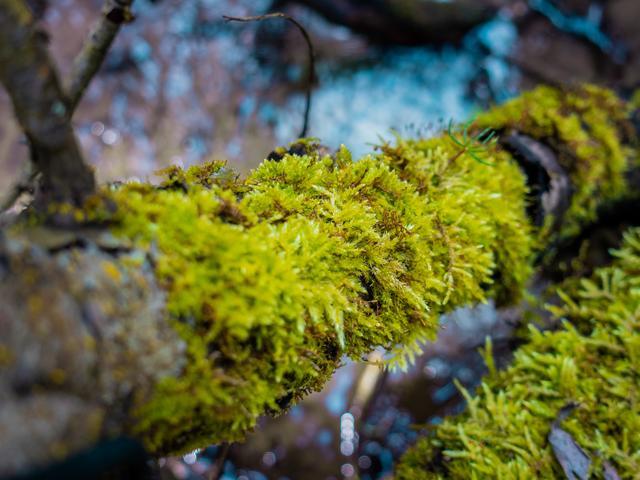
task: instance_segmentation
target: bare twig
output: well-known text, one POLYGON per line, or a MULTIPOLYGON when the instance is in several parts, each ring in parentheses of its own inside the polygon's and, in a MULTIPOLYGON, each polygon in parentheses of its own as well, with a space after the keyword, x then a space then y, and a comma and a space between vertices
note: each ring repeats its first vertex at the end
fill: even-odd
POLYGON ((127 23, 133 20, 133 15, 131 11, 131 6, 134 0, 105 0, 101 16, 92 29, 80 52, 75 59, 72 71, 67 83, 68 107, 73 114, 86 89, 101 66, 107 53, 111 46, 123 23, 127 23))
POLYGON ((298 22, 295 18, 285 13, 278 12, 263 15, 242 17, 222 16, 227 21, 246 22, 261 21, 276 18, 282 18, 292 23, 300 31, 304 38, 308 48, 309 70, 306 97, 306 104, 304 116, 304 122, 299 137, 302 138, 306 137, 309 129, 309 121, 312 99, 312 90, 315 79, 315 53, 312 41, 309 34, 303 25, 298 22))

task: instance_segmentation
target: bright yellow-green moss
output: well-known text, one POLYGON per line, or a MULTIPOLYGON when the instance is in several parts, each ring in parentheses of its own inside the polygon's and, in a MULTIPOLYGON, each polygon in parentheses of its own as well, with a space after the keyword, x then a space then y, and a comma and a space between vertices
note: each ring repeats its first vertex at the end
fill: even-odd
POLYGON ((555 315, 568 321, 560 331, 542 333, 532 328, 529 343, 518 351, 511 367, 504 371, 490 374, 474 398, 466 394, 468 404, 466 414, 445 421, 431 436, 420 441, 403 459, 397 471, 397 480, 444 479, 516 479, 565 478, 546 438, 561 407, 575 401, 581 406, 561 425, 593 459, 593 478, 603 478, 602 465, 605 460, 612 464, 623 479, 637 478, 640 464, 640 228, 628 233, 614 265, 597 271, 594 277, 575 284, 569 294, 563 294, 565 306, 553 308, 555 315))
MULTIPOLYGON (((444 248, 452 241, 456 243, 463 242, 467 244, 464 256, 453 254, 448 268, 451 272, 462 271, 477 275, 480 265, 473 266, 468 262, 472 259, 467 252, 485 249, 485 238, 491 238, 496 266, 489 295, 500 303, 508 303, 520 297, 522 286, 531 272, 530 266, 522 263, 523 258, 528 260, 537 234, 522 217, 527 191, 520 179, 522 173, 506 152, 494 147, 487 150, 486 155, 496 164, 487 165, 478 163, 447 138, 437 138, 424 140, 408 140, 398 139, 396 146, 383 146, 379 158, 391 166, 400 177, 414 186, 417 192, 430 200, 425 207, 430 214, 447 226, 442 236, 445 240, 440 248, 444 248), (519 199, 516 204, 510 206, 511 199, 519 199), (486 211, 484 218, 476 216, 482 211, 486 211)), ((465 281, 465 275, 452 282, 448 294, 456 297, 456 287, 465 281)), ((470 299, 457 299, 456 304, 463 304, 470 299)))
POLYGON ((176 327, 187 342, 190 362, 183 376, 162 382, 153 401, 142 409, 138 428, 146 434, 150 448, 166 452, 242 435, 266 409, 276 410, 306 392, 321 386, 345 354, 356 359, 380 345, 390 349, 435 335, 439 315, 459 306, 482 301, 494 294, 506 299, 517 297, 530 270, 531 236, 525 212, 525 184, 517 166, 505 156, 496 156, 496 166, 486 167, 463 155, 450 163, 455 150, 446 140, 400 144, 406 168, 399 167, 394 156, 365 157, 354 163, 344 147, 335 156, 286 155, 279 161, 266 161, 244 181, 237 181, 219 164, 167 171, 161 188, 140 184, 126 184, 110 193, 119 206, 119 222, 113 229, 156 255, 157 274, 168 293, 167 303, 176 327))
POLYGON ((332 156, 317 153, 322 150, 309 141, 295 146, 301 156, 279 151, 278 160, 265 161, 245 179, 239 179, 218 161, 185 170, 173 168, 164 171, 161 186, 134 183, 115 187, 109 193, 119 209, 112 231, 150 253, 157 266, 157 276, 167 293, 167 305, 174 325, 188 345, 188 364, 181 376, 161 381, 152 400, 139 409, 136 433, 144 437, 152 452, 174 452, 241 437, 265 411, 278 412, 305 393, 321 388, 345 355, 357 359, 379 346, 392 350, 401 367, 412 354, 415 341, 434 338, 441 313, 493 297, 504 303, 517 300, 530 273, 534 247, 538 241, 525 213, 527 187, 522 172, 510 156, 492 144, 482 153, 488 160, 486 165, 445 136, 432 140, 400 141, 394 146, 385 145, 379 154, 353 161, 345 147, 332 156))
MULTIPOLYGON (((573 198, 559 237, 572 236, 578 232, 581 226, 595 219, 597 207, 603 203, 618 198, 625 193, 624 173, 628 167, 630 151, 622 146, 620 139, 627 131, 627 107, 612 91, 591 85, 585 86, 562 90, 543 86, 522 95, 500 107, 479 116, 476 123, 479 128, 491 127, 506 135, 512 130, 519 131, 544 142, 553 148, 558 156, 558 161, 569 175, 573 189, 573 198)), ((546 239, 550 232, 546 229, 541 236, 546 239)), ((553 223, 551 218, 547 218, 547 228, 553 223)))

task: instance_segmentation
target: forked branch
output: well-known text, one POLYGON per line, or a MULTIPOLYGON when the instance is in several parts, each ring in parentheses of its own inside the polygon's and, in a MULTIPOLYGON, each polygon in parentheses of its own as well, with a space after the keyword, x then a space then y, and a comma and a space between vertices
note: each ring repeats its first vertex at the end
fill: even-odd
POLYGON ((36 197, 36 206, 42 210, 52 202, 80 205, 87 196, 95 191, 95 182, 93 172, 83 159, 71 125, 71 118, 86 89, 102 64, 122 24, 133 20, 131 6, 134 0, 105 0, 101 17, 93 28, 81 51, 76 58, 66 89, 62 87, 47 49, 47 35, 40 31, 27 4, 21 0, 0 0, 0 79, 11 97, 16 116, 29 141, 33 166, 31 175, 17 185, 0 208, 4 211, 11 206, 22 192, 32 190, 36 174, 41 180, 36 197))

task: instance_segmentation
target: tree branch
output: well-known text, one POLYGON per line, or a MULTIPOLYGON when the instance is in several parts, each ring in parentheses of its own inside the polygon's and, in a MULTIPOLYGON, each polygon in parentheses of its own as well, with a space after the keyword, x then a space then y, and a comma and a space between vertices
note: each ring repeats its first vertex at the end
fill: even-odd
POLYGON ((0 0, 0 80, 9 94, 18 121, 29 141, 33 163, 42 176, 36 206, 42 209, 51 202, 62 202, 80 205, 87 196, 95 191, 95 183, 92 170, 84 162, 70 123, 70 113, 58 77, 46 48, 47 37, 37 26, 26 4, 20 0, 0 0))
POLYGON ((111 46, 123 23, 127 23, 133 20, 133 15, 131 11, 131 6, 134 0, 105 0, 101 17, 92 29, 81 51, 75 59, 72 72, 67 82, 68 102, 68 107, 73 114, 86 89, 101 66, 111 46))

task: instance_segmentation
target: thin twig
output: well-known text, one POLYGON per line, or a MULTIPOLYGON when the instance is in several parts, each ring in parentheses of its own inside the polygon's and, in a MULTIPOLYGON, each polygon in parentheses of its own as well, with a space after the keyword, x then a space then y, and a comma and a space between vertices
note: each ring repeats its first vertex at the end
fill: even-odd
POLYGON ((221 446, 222 450, 217 458, 213 469, 209 475, 209 480, 219 480, 222 476, 224 469, 224 464, 227 458, 230 447, 230 443, 226 442, 221 446))
POLYGON ((66 86, 69 111, 74 112, 84 93, 93 78, 100 68, 111 46, 123 23, 127 23, 133 20, 133 15, 131 11, 131 6, 134 0, 105 0, 101 16, 92 29, 81 50, 75 59, 72 71, 66 86))
POLYGON ((0 0, 0 81, 9 95, 18 124, 26 136, 30 149, 34 170, 41 173, 41 180, 35 201, 37 209, 45 210, 50 203, 66 203, 77 206, 96 190, 93 170, 85 163, 78 143, 74 135, 70 112, 66 104, 66 95, 60 85, 54 62, 48 52, 46 35, 41 31, 38 23, 25 3, 21 1, 0 0))
POLYGON ((302 25, 293 17, 284 13, 278 12, 263 15, 242 17, 222 16, 227 21, 246 22, 261 21, 276 18, 282 18, 292 23, 300 31, 304 38, 308 47, 309 71, 306 95, 306 103, 303 127, 300 134, 300 138, 306 137, 309 129, 309 121, 312 99, 312 89, 315 78, 315 53, 312 41, 309 34, 303 25, 302 25))

